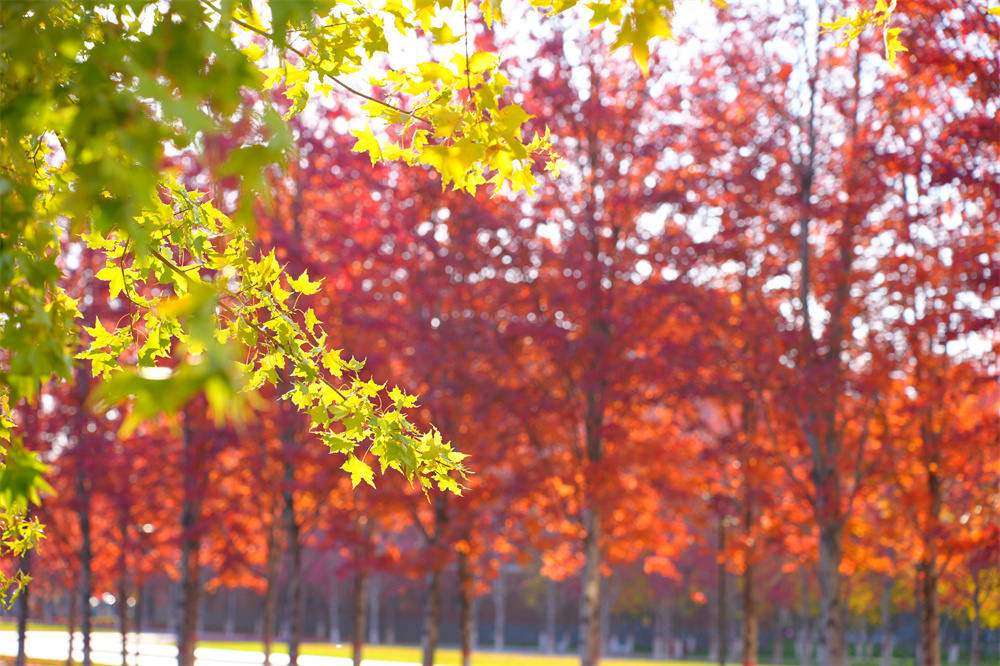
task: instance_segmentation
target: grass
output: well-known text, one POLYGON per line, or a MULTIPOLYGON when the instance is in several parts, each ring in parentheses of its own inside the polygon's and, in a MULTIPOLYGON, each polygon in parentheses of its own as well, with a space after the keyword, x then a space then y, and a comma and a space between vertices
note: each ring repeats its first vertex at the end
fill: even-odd
MULTIPOLYGON (((47 624, 29 621, 28 626, 28 631, 51 631, 66 632, 66 627, 61 625, 47 624)), ((16 631, 18 627, 17 623, 12 621, 0 621, 0 630, 7 631, 16 631)))
MULTIPOLYGON (((29 621, 27 629, 30 631, 53 632, 60 632, 65 633, 67 630, 66 626, 61 624, 51 624, 29 621)), ((17 623, 13 621, 0 621, 0 631, 17 631, 17 623)), ((91 631, 98 632, 106 632, 117 631, 116 629, 105 626, 94 626, 91 631)), ((75 631, 80 631, 79 624, 75 631)))
MULTIPOLYGON (((574 666, 579 663, 579 658, 574 654, 552 655, 529 653, 481 651, 473 654, 473 666, 574 666)), ((364 659, 368 659, 419 664, 421 660, 421 649, 416 646, 394 645, 366 645, 363 650, 364 659)), ((601 660, 602 666, 712 666, 713 662, 703 661, 663 661, 637 657, 633 658, 606 658, 601 660)), ((301 645, 299 654, 351 658, 352 652, 350 644, 307 643, 301 645)), ((222 640, 204 640, 197 643, 199 648, 221 649, 263 652, 263 644, 259 641, 222 640)), ((444 666, 457 666, 462 663, 460 651, 452 646, 437 650, 435 662, 444 666)), ((31 631, 65 632, 66 628, 60 625, 31 622, 27 628, 31 631)), ((272 645, 272 652, 287 654, 288 648, 285 642, 275 641, 272 645)), ((893 656, 892 664, 901 666, 912 664, 912 657, 893 656)), ((854 662, 856 666, 877 666, 881 662, 877 656, 864 662, 854 662)), ((0 623, 0 630, 17 630, 16 622, 5 621, 0 623)), ((770 653, 761 654, 761 665, 768 664, 770 653)), ((786 663, 797 663, 797 659, 786 656, 786 663)), ((94 631, 115 631, 102 626, 94 631)), ((43 665, 51 662, 34 661, 28 663, 43 665)))
MULTIPOLYGON (((512 653, 475 652, 472 659, 474 666, 570 666, 579 664, 579 657, 574 655, 543 655, 527 653, 512 653)), ((367 659, 404 662, 419 664, 421 659, 421 650, 418 646, 374 645, 364 647, 363 657, 367 659)), ((674 662, 636 658, 606 658, 601 660, 602 666, 666 666, 671 663, 686 666, 709 666, 709 662, 684 661, 674 662)), ((324 643, 303 643, 299 654, 321 656, 351 657, 352 651, 349 645, 338 646, 324 643)), ((253 641, 199 641, 198 648, 228 649, 250 651, 263 651, 262 643, 253 641)), ((460 650, 453 648, 441 648, 436 651, 435 662, 444 666, 458 666, 461 662, 460 650)), ((276 642, 271 649, 275 653, 287 653, 287 644, 276 642)))

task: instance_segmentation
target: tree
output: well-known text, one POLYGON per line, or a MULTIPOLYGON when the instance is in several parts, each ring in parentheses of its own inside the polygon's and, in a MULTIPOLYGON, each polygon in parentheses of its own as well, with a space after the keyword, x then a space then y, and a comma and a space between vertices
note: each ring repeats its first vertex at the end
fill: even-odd
POLYGON ((666 113, 668 97, 651 94, 668 81, 668 62, 654 57, 650 62, 651 78, 646 80, 613 53, 605 36, 598 32, 570 46, 560 36, 538 45, 538 57, 517 64, 529 73, 531 88, 524 91, 526 109, 554 127, 553 142, 566 158, 565 178, 545 177, 534 201, 524 203, 517 229, 489 240, 507 256, 493 279, 508 283, 510 309, 498 310, 497 317, 511 343, 512 361, 547 393, 536 420, 551 420, 535 433, 556 485, 574 500, 560 514, 574 523, 566 531, 577 533, 584 566, 580 637, 582 664, 597 664, 601 649, 601 587, 605 562, 627 553, 634 557, 636 542, 655 543, 644 539, 640 532, 672 534, 655 500, 647 505, 642 499, 655 497, 655 478, 658 437, 633 437, 630 430, 654 429, 648 416, 680 373, 671 352, 683 342, 678 323, 692 324, 684 298, 694 298, 694 288, 665 280, 661 272, 670 241, 645 219, 662 208, 672 213, 685 205, 679 179, 661 158, 676 130, 666 113), (627 499, 621 495, 618 483, 626 478, 632 489, 627 499))
MULTIPOLYGON (((996 106, 996 85, 979 86, 980 79, 996 81, 995 64, 979 46, 994 41, 986 14, 971 12, 961 20, 960 32, 969 42, 936 39, 949 31, 948 7, 924 4, 907 19, 915 34, 928 35, 907 43, 934 51, 934 57, 901 60, 908 75, 894 74, 859 44, 848 51, 833 49, 828 37, 811 36, 805 16, 800 23, 760 16, 746 24, 735 16, 720 27, 728 34, 723 52, 704 59, 684 96, 697 126, 678 147, 707 179, 692 195, 703 203, 700 217, 686 222, 689 229, 710 238, 731 237, 736 229, 752 242, 754 278, 772 298, 774 354, 774 412, 769 419, 778 431, 797 434, 780 458, 802 501, 810 506, 818 540, 822 652, 825 663, 843 664, 842 574, 845 529, 876 459, 871 428, 894 367, 893 348, 906 348, 903 322, 885 320, 907 293, 896 288, 896 263, 913 264, 910 248, 931 229, 935 252, 951 245, 943 236, 971 234, 970 247, 988 244, 984 223, 995 218, 994 194, 985 191, 995 157, 995 143, 978 140, 982 124, 996 106), (949 98, 940 87, 957 86, 969 103, 947 111, 939 105, 949 98), (953 209, 963 231, 949 230, 935 206, 953 209), (879 81, 869 95, 858 82, 867 76, 879 81), (954 146, 970 146, 960 160, 954 146), (739 85, 729 80, 729 72, 739 72, 739 85), (934 197, 921 195, 923 188, 934 188, 934 197), (941 67, 925 68, 927 59, 941 67)), ((969 285, 952 288, 940 274, 931 279, 932 288, 964 293, 980 305, 967 314, 972 321, 995 310, 996 289, 985 284, 963 248, 959 254, 969 285)), ((739 267, 716 264, 707 255, 702 272, 734 279, 739 267)), ((953 325, 974 337, 979 323, 966 327, 959 316, 953 325)), ((952 327, 935 316, 934 326, 952 327)))
MULTIPOLYGON (((3 43, 3 204, 5 223, 0 234, 4 325, 0 333, 3 434, 10 471, 3 476, 6 543, 18 552, 36 541, 39 526, 22 519, 24 499, 33 497, 42 468, 18 447, 9 410, 23 399, 31 400, 49 376, 71 379, 76 304, 61 288, 56 263, 61 235, 79 236, 108 257, 102 275, 113 294, 136 298, 128 324, 95 325, 93 347, 83 356, 106 381, 91 400, 102 405, 136 395, 127 431, 137 421, 163 411, 176 411, 192 396, 202 391, 219 416, 236 416, 247 406, 239 395, 266 382, 280 385, 283 367, 291 383, 284 395, 312 417, 312 426, 329 444, 350 449, 373 436, 375 455, 405 473, 454 490, 460 467, 434 435, 418 433, 396 405, 380 411, 358 376, 359 366, 342 361, 289 298, 317 289, 307 276, 285 277, 273 256, 254 249, 252 220, 257 198, 268 199, 267 170, 287 162, 291 135, 273 107, 272 85, 282 80, 292 116, 307 105, 311 85, 326 93, 335 88, 367 101, 363 108, 372 118, 401 126, 395 142, 379 138, 369 128, 357 131, 358 147, 376 159, 401 159, 438 169, 444 183, 471 191, 484 182, 524 189, 534 184, 533 161, 539 157, 558 169, 545 134, 523 140, 524 109, 501 99, 506 81, 495 54, 470 50, 469 3, 395 4, 373 13, 354 3, 284 2, 258 6, 248 0, 233 4, 205 1, 162 4, 142 1, 114 4, 5 2, 0 19, 12 29, 3 43), (219 214, 219 202, 175 183, 163 168, 166 149, 199 149, 207 135, 230 130, 249 116, 258 131, 254 140, 237 145, 221 167, 238 185, 235 219, 219 214), (401 32, 430 34, 435 58, 403 71, 388 72, 372 95, 352 87, 342 78, 390 53, 387 22, 401 32), (467 34, 457 37, 443 15, 461 7, 467 34), (252 351, 241 366, 225 346, 230 338, 252 351), (166 377, 151 371, 164 356, 178 361, 166 377), (252 111, 240 108, 247 90, 263 102, 252 111)), ((648 68, 650 39, 669 35, 672 1, 590 3, 594 25, 611 23, 614 47, 629 47, 640 68, 648 68)), ((503 18, 501 3, 489 0, 478 7, 488 26, 503 18)), ((357 479, 369 477, 368 465, 354 456, 347 463, 357 479)), ((561 12, 580 3, 567 0, 554 7, 561 12)), ((549 8, 548 0, 532 0, 537 7, 549 8)))

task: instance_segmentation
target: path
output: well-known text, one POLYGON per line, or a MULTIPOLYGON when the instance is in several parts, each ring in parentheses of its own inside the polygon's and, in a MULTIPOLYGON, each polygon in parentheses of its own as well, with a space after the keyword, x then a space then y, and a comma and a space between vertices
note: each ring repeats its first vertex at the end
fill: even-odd
MULTIPOLYGON (((154 633, 143 633, 138 635, 139 640, 138 661, 135 657, 136 634, 130 633, 128 637, 129 654, 127 664, 141 666, 177 666, 177 650, 172 636, 154 633)), ((66 633, 49 631, 28 631, 26 637, 28 658, 61 661, 66 661, 68 650, 68 637, 66 633)), ((238 666, 263 664, 263 653, 259 652, 208 648, 199 648, 195 650, 196 666, 238 666)), ((93 632, 91 636, 92 658, 94 664, 105 666, 122 666, 120 634, 108 632, 93 632)), ((298 662, 302 666, 350 666, 352 660, 342 657, 301 655, 298 662)), ((18 649, 17 633, 13 631, 0 631, 0 656, 15 657, 18 649)), ((410 663, 364 659, 362 665, 367 666, 414 666, 410 663)), ((74 661, 82 662, 82 636, 78 631, 75 642, 74 661)), ((288 664, 288 656, 284 654, 273 654, 271 661, 274 666, 284 666, 288 664)))

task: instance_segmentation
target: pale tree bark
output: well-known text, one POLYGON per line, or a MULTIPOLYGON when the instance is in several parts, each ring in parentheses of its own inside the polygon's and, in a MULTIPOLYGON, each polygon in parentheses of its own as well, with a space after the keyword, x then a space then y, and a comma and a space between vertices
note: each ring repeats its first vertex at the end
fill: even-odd
POLYGON ((970 659, 970 666, 978 666, 980 653, 979 643, 980 639, 981 608, 980 591, 980 573, 978 570, 973 573, 973 613, 971 632, 970 659))
POLYGON ((807 615, 802 617, 801 630, 801 637, 799 642, 800 648, 800 662, 801 666, 810 666, 812 659, 812 652, 813 648, 811 632, 812 630, 810 619, 807 615))
POLYGON ((354 600, 354 619, 352 651, 353 666, 360 666, 365 638, 369 596, 369 573, 363 570, 357 573, 355 581, 354 600))
MULTIPOLYGON (((122 662, 123 666, 127 664, 128 606, 128 600, 129 578, 127 552, 129 540, 129 529, 131 518, 129 508, 126 504, 121 506, 119 528, 121 539, 121 551, 119 557, 119 582, 118 588, 119 597, 118 602, 119 622, 122 644, 121 648, 122 662)), ((135 639, 138 640, 138 634, 135 639)))
POLYGON ((73 662, 73 652, 75 640, 75 636, 77 617, 78 602, 79 600, 76 591, 71 590, 69 594, 68 623, 68 639, 69 650, 66 662, 66 666, 72 666, 73 662))
POLYGON ((610 653, 610 632, 611 628, 610 615, 611 608, 614 602, 610 589, 610 584, 608 578, 602 576, 601 583, 600 622, 601 630, 601 655, 610 653))
POLYGON ((372 645, 378 645, 380 642, 380 609, 381 587, 381 575, 373 575, 369 587, 368 637, 368 643, 372 645))
POLYGON ((784 650, 784 642, 785 612, 785 608, 779 607, 777 612, 776 629, 774 640, 773 649, 772 664, 783 664, 784 650))
POLYGON ((473 651, 477 650, 479 643, 479 636, 480 618, 479 613, 480 601, 480 597, 477 596, 472 599, 471 604, 472 627, 471 630, 471 643, 473 651))
POLYGON ((810 617, 809 589, 808 584, 808 573, 804 565, 801 571, 801 588, 802 602, 800 622, 800 662, 801 666, 808 666, 811 662, 811 650, 812 652, 810 617))
POLYGON ((670 657, 672 633, 671 620, 671 606, 669 598, 665 595, 657 600, 654 610, 654 632, 653 659, 664 659, 670 657))
POLYGON ((500 651, 504 649, 505 617, 505 605, 506 593, 503 567, 501 566, 497 578, 493 583, 492 592, 494 607, 494 651, 500 651))
POLYGON ((869 624, 867 614, 864 614, 861 620, 860 638, 855 656, 857 661, 865 661, 868 655, 869 639, 869 624))
MULTIPOLYGON (((395 599, 389 598, 387 605, 386 630, 385 642, 393 646, 396 642, 396 609, 397 603, 395 599)), ((472 643, 476 644, 475 639, 472 643)))
POLYGON ((881 632, 882 634, 880 666, 890 666, 892 656, 894 639, 893 638, 891 622, 891 592, 893 584, 892 578, 886 577, 883 586, 881 602, 881 632))
POLYGON ((226 617, 224 625, 224 634, 228 637, 235 635, 236 617, 238 602, 238 590, 233 588, 227 588, 226 595, 226 600, 227 604, 226 611, 226 617))
POLYGON ((914 656, 914 666, 922 666, 923 658, 923 620, 924 610, 923 587, 921 577, 920 566, 918 565, 914 581, 916 628, 915 653, 914 656))
POLYGON ((462 666, 471 666, 474 646, 473 641, 473 604, 474 582, 471 562, 467 552, 463 551, 458 553, 459 576, 460 610, 461 658, 462 666))
POLYGON ((178 610, 180 591, 179 579, 177 582, 170 585, 168 595, 167 620, 167 628, 169 633, 177 633, 179 625, 178 622, 178 610))
POLYGON ((728 635, 726 580, 726 573, 723 554, 725 550, 726 537, 725 528, 725 516, 719 516, 717 550, 718 555, 717 574, 718 582, 717 589, 717 625, 718 663, 723 666, 727 663, 728 635))
POLYGON ((549 654, 554 654, 556 650, 557 616, 557 586, 555 581, 551 579, 546 579, 546 639, 545 652, 549 654))
POLYGON ((199 568, 199 593, 197 617, 198 618, 197 625, 196 635, 200 635, 205 632, 206 620, 206 608, 208 597, 204 592, 204 572, 199 568))
POLYGON ((141 593, 139 599, 141 612, 139 613, 140 619, 140 630, 148 630, 150 626, 150 615, 152 604, 152 592, 148 582, 144 582, 141 588, 141 593))
POLYGON ((124 543, 127 539, 127 522, 123 522, 122 526, 123 536, 123 548, 121 558, 121 568, 119 582, 119 596, 118 603, 119 621, 122 644, 121 649, 122 662, 123 666, 128 664, 127 655, 128 613, 128 582, 127 561, 125 556, 124 543))
POLYGON ((335 571, 334 559, 330 555, 328 567, 329 582, 328 597, 328 605, 329 639, 331 643, 338 644, 341 642, 339 606, 339 586, 335 571))
POLYGON ((135 620, 133 650, 133 659, 136 664, 140 664, 141 639, 143 630, 148 628, 148 610, 150 605, 148 597, 149 593, 147 583, 144 582, 138 586, 135 610, 134 614, 135 620))
MULTIPOLYGON (((743 575, 743 653, 743 666, 756 666, 759 646, 759 624, 757 612, 754 569, 755 548, 750 545, 746 554, 746 566, 743 575)), ((746 515, 746 527, 749 543, 753 543, 750 531, 753 518, 752 508, 748 504, 746 515)))

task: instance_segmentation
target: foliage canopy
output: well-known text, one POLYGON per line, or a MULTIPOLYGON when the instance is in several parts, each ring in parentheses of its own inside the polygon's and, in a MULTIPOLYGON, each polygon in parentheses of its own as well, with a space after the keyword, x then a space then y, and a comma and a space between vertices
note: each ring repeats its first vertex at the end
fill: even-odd
MULTIPOLYGON (((293 145, 285 120, 305 108, 311 79, 322 93, 337 89, 367 99, 364 108, 375 123, 398 126, 396 143, 378 139, 370 128, 357 131, 357 150, 367 150, 373 159, 400 159, 436 168, 444 184, 472 191, 482 183, 530 189, 537 160, 558 169, 546 135, 523 138, 524 109, 502 99, 506 84, 495 53, 472 51, 468 0, 217 2, 125 2, 106 5, 68 0, 48 3, 5 2, 0 10, 2 83, 0 277, 5 293, 0 308, 0 392, 5 468, 0 473, 4 548, 19 554, 39 538, 40 526, 26 518, 28 501, 45 489, 42 465, 23 449, 12 418, 12 406, 33 399, 50 378, 72 379, 73 358, 90 360, 94 375, 105 379, 90 399, 98 409, 127 398, 133 403, 126 430, 139 419, 175 411, 194 395, 203 392, 218 416, 237 416, 249 407, 253 389, 270 382, 311 419, 313 430, 335 451, 344 452, 353 482, 372 481, 372 469, 354 449, 364 441, 383 467, 398 469, 410 479, 458 492, 464 459, 434 432, 420 432, 404 415, 416 398, 361 378, 362 363, 331 347, 312 310, 297 308, 298 299, 319 289, 307 274, 287 276, 273 255, 254 250, 253 221, 256 202, 267 201, 272 174, 289 160, 293 145), (97 276, 109 283, 111 297, 129 301, 129 318, 88 327, 89 345, 82 349, 78 306, 60 284, 60 259, 68 241, 82 241, 107 258, 97 276), (232 135, 239 123, 253 127, 252 136, 229 153, 217 174, 237 180, 239 200, 232 218, 220 212, 207 192, 189 190, 164 165, 166 156, 187 150, 200 151, 207 136, 232 135), (390 54, 394 33, 425 35, 433 42, 432 57, 402 71, 385 70, 370 96, 344 80, 390 54), (282 119, 278 86, 291 105, 282 119), (451 28, 460 16, 465 35, 451 28)), ((595 24, 610 22, 617 31, 617 46, 629 46, 645 69, 650 38, 669 36, 671 0, 608 0, 590 3, 595 24)), ((478 8, 488 26, 504 17, 498 0, 485 0, 478 8)), ((578 0, 532 0, 535 6, 555 14, 579 4, 578 0)))

